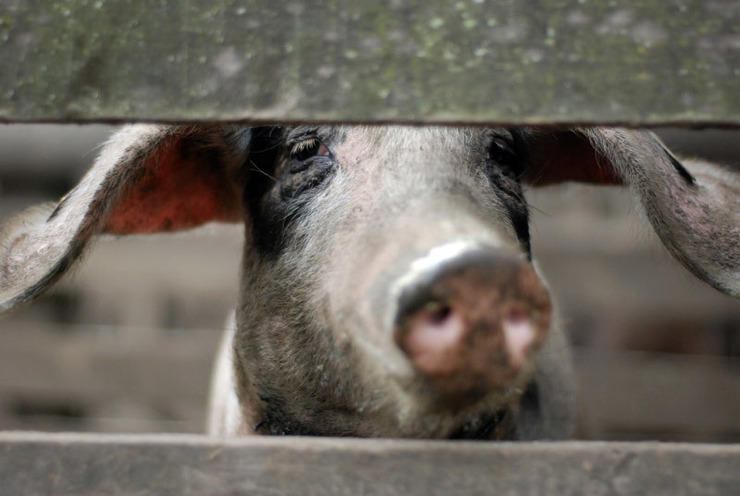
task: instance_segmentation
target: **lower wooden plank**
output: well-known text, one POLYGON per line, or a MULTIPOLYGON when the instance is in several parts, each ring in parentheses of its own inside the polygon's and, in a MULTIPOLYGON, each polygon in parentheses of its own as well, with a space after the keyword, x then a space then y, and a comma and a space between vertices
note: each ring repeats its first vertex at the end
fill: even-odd
POLYGON ((639 443, 490 443, 298 438, 253 438, 228 441, 198 436, 121 436, 0 432, 0 495, 72 494, 79 495, 106 494, 273 494, 401 494, 405 495, 464 494, 616 494, 691 495, 736 494, 740 491, 740 446, 639 443))

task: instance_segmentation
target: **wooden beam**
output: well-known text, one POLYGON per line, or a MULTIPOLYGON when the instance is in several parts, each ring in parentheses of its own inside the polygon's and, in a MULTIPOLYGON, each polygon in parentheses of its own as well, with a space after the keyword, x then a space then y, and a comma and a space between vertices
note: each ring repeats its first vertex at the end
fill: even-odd
POLYGON ((734 494, 740 486, 740 446, 723 446, 641 443, 491 443, 299 438, 250 438, 227 441, 195 436, 129 436, 20 433, 0 433, 0 495, 33 494, 176 494, 181 495, 200 494, 372 494, 393 495, 476 494, 636 494, 671 495, 734 494))
POLYGON ((740 49, 740 9, 735 1, 655 0, 636 2, 590 2, 570 0, 430 0, 423 2, 373 0, 358 2, 335 0, 300 2, 289 0, 157 1, 13 0, 0 4, 0 121, 242 120, 288 121, 309 120, 531 123, 708 124, 740 125, 740 49))

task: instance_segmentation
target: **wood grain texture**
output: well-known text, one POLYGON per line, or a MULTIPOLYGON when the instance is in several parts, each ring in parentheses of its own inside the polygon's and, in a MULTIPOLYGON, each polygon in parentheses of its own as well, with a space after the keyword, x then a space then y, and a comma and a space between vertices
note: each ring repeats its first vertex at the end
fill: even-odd
POLYGON ((229 441, 193 436, 125 436, 21 433, 0 433, 0 495, 70 494, 81 495, 104 494, 291 494, 381 494, 385 495, 486 494, 560 494, 623 495, 638 494, 669 495, 734 494, 740 486, 740 446, 725 446, 637 443, 483 443, 301 438, 254 438, 229 441))
POLYGON ((402 0, 345 1, 241 0, 206 1, 80 0, 4 0, 0 6, 0 121, 242 120, 281 121, 312 120, 523 123, 740 124, 740 9, 736 1, 658 0, 635 2, 588 2, 572 0, 483 0, 410 2, 402 0))

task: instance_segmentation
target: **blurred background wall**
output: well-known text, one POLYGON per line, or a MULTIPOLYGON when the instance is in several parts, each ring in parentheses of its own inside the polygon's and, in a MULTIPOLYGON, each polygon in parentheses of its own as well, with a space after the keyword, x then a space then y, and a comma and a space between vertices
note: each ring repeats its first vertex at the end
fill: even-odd
MULTIPOLYGON (((42 300, 0 318, 0 429, 130 432, 202 432, 211 363, 226 315, 235 304, 242 233, 238 226, 211 225, 191 233, 101 239, 77 274, 42 300)), ((633 199, 619 188, 565 185, 528 192, 533 214, 532 236, 535 255, 561 306, 562 320, 573 343, 580 391, 580 437, 613 440, 646 439, 724 442, 740 442, 740 300, 728 298, 694 279, 666 254, 642 219, 633 199)), ((75 185, 112 129, 106 126, 0 125, 0 220, 41 201, 55 201, 75 185)), ((740 170, 740 132, 723 130, 665 130, 658 131, 674 151, 723 162, 740 170)))

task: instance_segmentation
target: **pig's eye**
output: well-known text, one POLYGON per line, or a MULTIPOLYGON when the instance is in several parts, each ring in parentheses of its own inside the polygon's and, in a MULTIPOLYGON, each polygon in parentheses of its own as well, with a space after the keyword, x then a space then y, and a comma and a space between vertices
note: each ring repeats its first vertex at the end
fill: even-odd
POLYGON ((329 156, 330 153, 326 145, 317 138, 309 138, 298 142, 293 145, 290 154, 292 159, 299 161, 304 161, 316 156, 329 156))
POLYGON ((521 176, 523 172, 523 167, 521 162, 516 154, 511 147, 506 141, 498 139, 494 139, 491 144, 488 151, 488 158, 495 166, 499 170, 505 175, 511 179, 518 180, 521 176))
POLYGON ((316 136, 304 136, 288 144, 289 156, 285 170, 281 177, 280 186, 281 196, 286 199, 294 199, 306 192, 313 190, 325 181, 334 168, 334 160, 328 147, 316 136))

